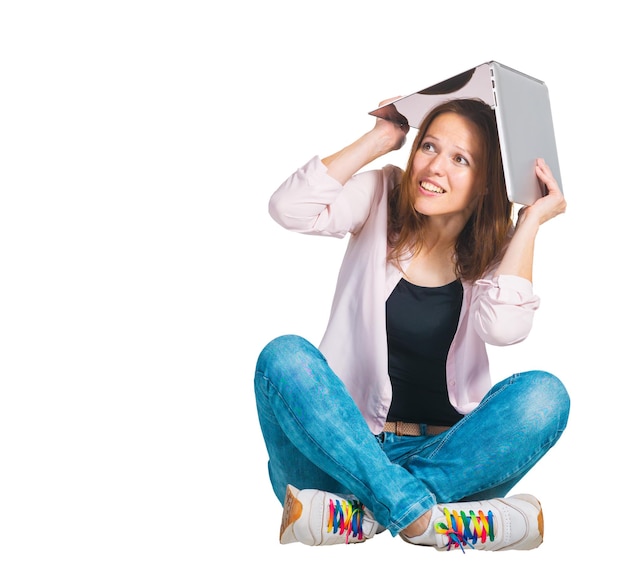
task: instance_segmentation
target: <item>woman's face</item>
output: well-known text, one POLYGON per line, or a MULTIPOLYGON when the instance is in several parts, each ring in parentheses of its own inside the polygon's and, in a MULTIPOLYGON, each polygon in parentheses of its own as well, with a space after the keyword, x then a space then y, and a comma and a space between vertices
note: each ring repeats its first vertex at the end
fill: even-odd
POLYGON ((470 121, 455 113, 448 112, 437 116, 427 129, 420 147, 415 154, 412 163, 412 180, 415 191, 414 204, 415 210, 427 216, 440 216, 469 218, 473 210, 476 199, 484 189, 478 188, 483 157, 481 152, 480 135, 477 127, 470 121))

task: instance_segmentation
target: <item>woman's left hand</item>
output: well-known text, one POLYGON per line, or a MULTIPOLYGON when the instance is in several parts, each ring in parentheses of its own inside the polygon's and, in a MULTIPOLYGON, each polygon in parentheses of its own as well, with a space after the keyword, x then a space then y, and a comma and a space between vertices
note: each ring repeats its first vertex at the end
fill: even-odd
POLYGON ((538 178, 545 186, 547 193, 530 206, 523 207, 519 213, 518 222, 531 219, 539 225, 565 212, 567 204, 560 188, 549 167, 545 161, 541 158, 536 161, 535 171, 538 178))

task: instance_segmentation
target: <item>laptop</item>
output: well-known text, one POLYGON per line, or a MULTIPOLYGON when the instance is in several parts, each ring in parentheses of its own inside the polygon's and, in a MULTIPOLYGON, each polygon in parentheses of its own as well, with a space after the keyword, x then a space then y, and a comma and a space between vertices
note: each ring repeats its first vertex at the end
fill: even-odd
POLYGON ((429 110, 448 99, 469 98, 479 98, 494 109, 498 130, 508 197, 512 202, 522 205, 531 205, 546 192, 535 173, 534 167, 536 158, 544 158, 562 190, 561 176, 547 85, 542 81, 494 61, 490 61, 432 86, 384 105, 370 112, 374 116, 417 128, 429 110))

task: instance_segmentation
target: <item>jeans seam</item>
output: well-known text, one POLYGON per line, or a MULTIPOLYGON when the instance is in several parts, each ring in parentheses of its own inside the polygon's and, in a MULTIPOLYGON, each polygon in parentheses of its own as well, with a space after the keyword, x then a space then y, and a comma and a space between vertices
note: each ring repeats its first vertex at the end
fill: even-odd
POLYGON ((519 373, 515 373, 507 379, 508 382, 501 383, 497 390, 489 392, 487 396, 480 402, 476 408, 472 410, 469 414, 465 416, 444 433, 443 436, 433 450, 432 453, 427 456, 429 458, 435 458, 437 454, 445 443, 453 436, 466 421, 468 415, 477 410, 485 407, 488 402, 507 388, 512 385, 514 380, 520 376, 519 373))

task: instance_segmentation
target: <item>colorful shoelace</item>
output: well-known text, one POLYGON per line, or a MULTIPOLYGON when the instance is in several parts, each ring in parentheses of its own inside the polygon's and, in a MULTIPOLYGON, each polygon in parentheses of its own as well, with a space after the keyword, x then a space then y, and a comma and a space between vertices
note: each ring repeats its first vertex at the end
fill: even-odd
POLYGON ((351 536, 359 541, 363 540, 363 532, 362 528, 363 518, 363 504, 356 500, 337 499, 333 501, 332 498, 329 503, 329 515, 327 531, 334 534, 338 533, 341 535, 345 533, 346 539, 347 544, 351 536))
POLYGON ((435 523, 435 529, 436 533, 448 535, 448 551, 452 548, 460 548, 464 552, 463 545, 469 545, 473 550, 475 545, 479 540, 485 544, 487 540, 494 541, 494 535, 493 514, 490 510, 486 516, 483 511, 479 510, 477 515, 472 509, 467 515, 462 509, 460 513, 455 510, 451 512, 445 506, 443 512, 447 523, 439 522, 435 523))

